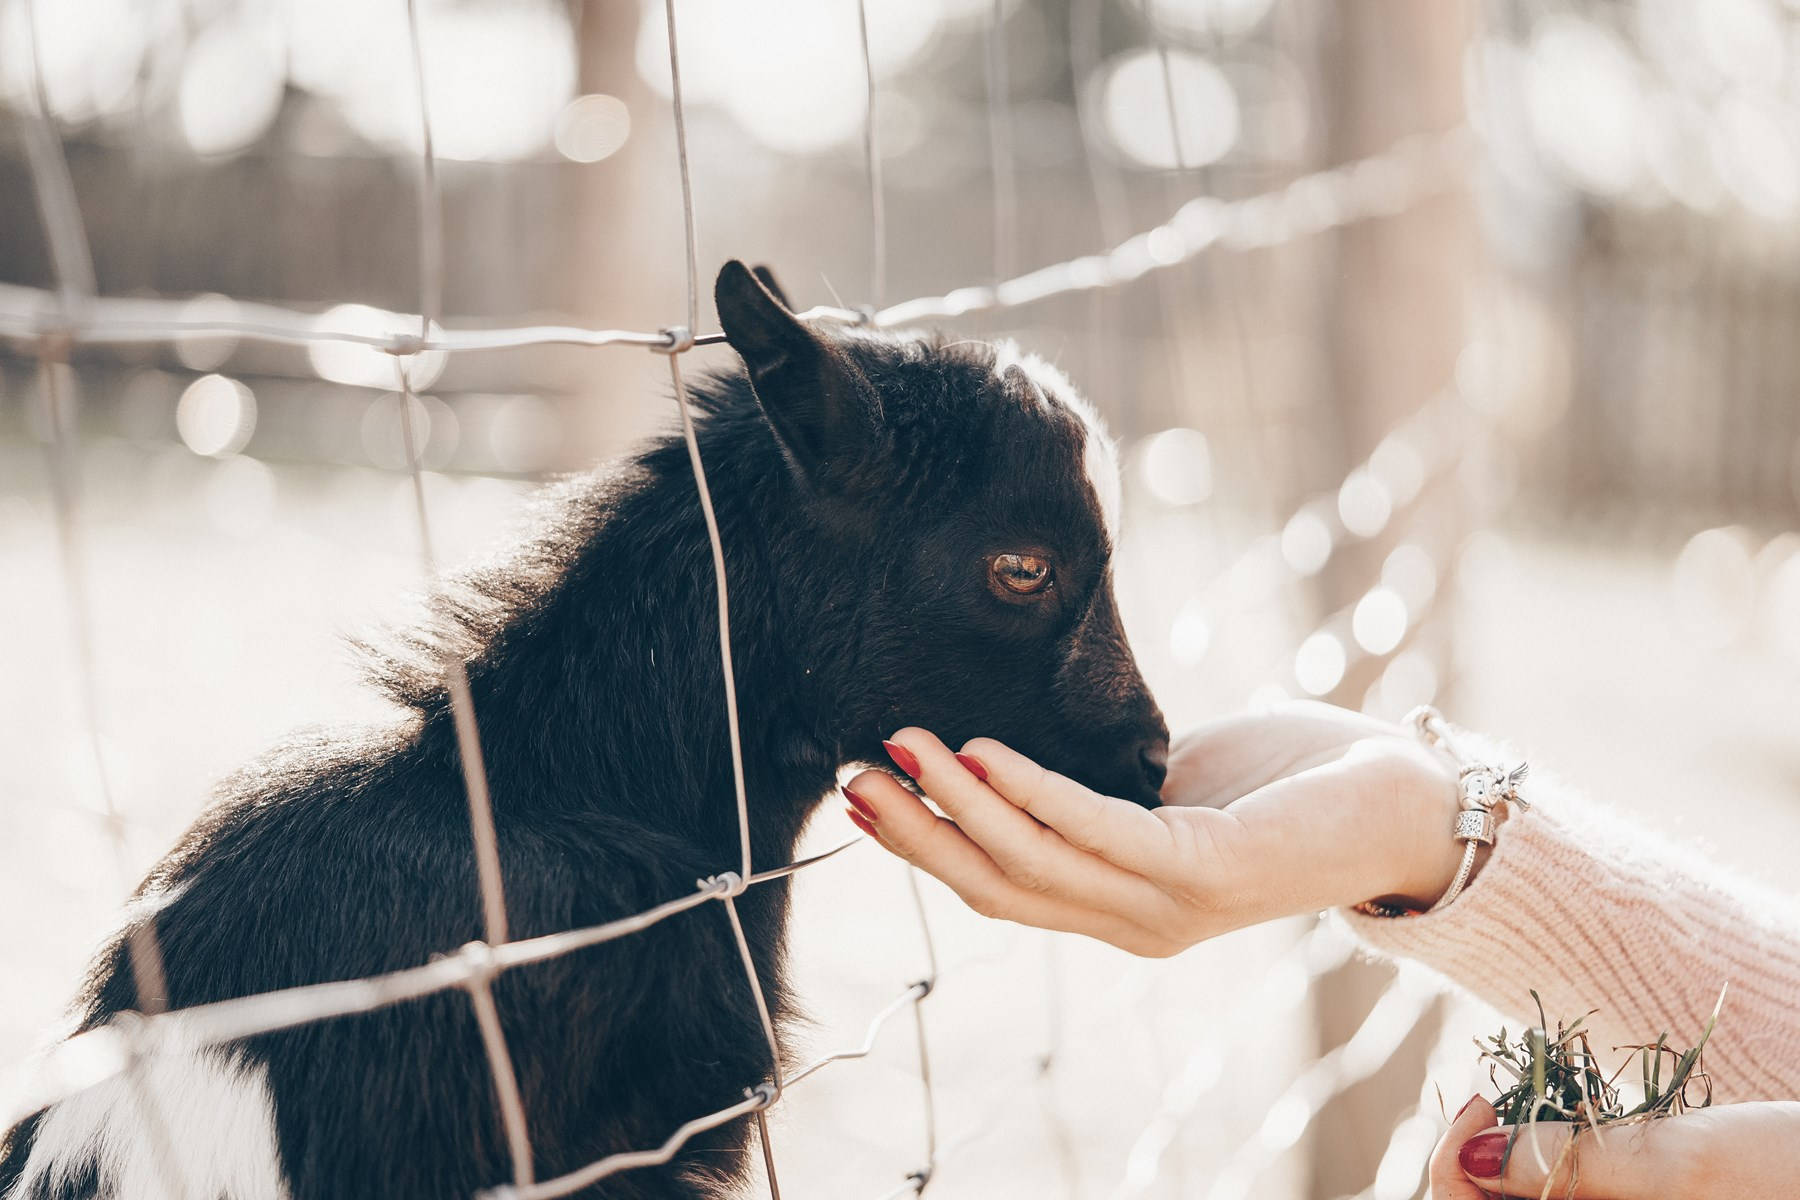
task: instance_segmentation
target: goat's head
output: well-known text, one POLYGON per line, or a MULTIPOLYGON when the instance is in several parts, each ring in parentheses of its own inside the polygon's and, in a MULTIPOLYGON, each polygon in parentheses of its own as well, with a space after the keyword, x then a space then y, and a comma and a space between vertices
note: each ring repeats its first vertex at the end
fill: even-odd
POLYGON ((1168 729, 1131 655, 1116 607, 1109 561, 1120 505, 1115 451, 1092 411, 1057 370, 1003 345, 810 327, 794 317, 768 272, 731 262, 717 278, 716 299, 722 328, 746 365, 751 385, 797 484, 804 537, 792 539, 778 570, 816 598, 820 642, 808 667, 828 691, 833 734, 847 758, 880 761, 879 739, 902 725, 921 724, 954 744, 978 735, 994 737, 1098 790, 1154 806, 1164 774, 1168 729))

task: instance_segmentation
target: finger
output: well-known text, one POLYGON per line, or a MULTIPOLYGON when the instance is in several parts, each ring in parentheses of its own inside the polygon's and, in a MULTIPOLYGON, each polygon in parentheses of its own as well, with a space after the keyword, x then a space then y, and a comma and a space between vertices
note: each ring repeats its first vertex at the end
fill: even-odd
POLYGON ((1431 1200, 1483 1200, 1488 1193, 1469 1179, 1461 1167, 1458 1157, 1459 1150, 1470 1138, 1494 1126, 1496 1119, 1495 1111, 1482 1096, 1473 1096, 1457 1115, 1435 1149, 1428 1166, 1428 1178, 1431 1200))
POLYGON ((1683 1158, 1676 1144, 1686 1139, 1678 1118, 1605 1131, 1598 1140, 1587 1127, 1563 1122, 1538 1122, 1532 1125, 1500 1128, 1478 1134, 1465 1143, 1458 1152, 1459 1166, 1469 1180, 1491 1191, 1510 1196, 1536 1197, 1547 1193, 1572 1200, 1614 1200, 1672 1194, 1668 1187, 1683 1158))
MULTIPOLYGON (((911 727, 897 732, 891 742, 907 751, 895 760, 914 777, 928 794, 1013 882, 1026 889, 1120 916, 1146 928, 1173 928, 1181 913, 1166 892, 1148 880, 1069 843, 1064 837, 1005 799, 982 776, 993 777, 985 762, 968 750, 956 756, 928 731, 911 727)), ((1136 805, 1121 804, 1121 808, 1142 813, 1136 805)), ((978 742, 969 747, 983 747, 991 743, 978 742)))
POLYGON ((1133 874, 1157 879, 1171 870, 1174 844, 1167 825, 1150 811, 1126 800, 1101 795, 992 739, 979 738, 966 743, 961 752, 986 769, 988 786, 1013 806, 1055 831, 1068 843, 1133 874))
POLYGON ((1139 955, 1162 957, 1179 951, 1183 946, 1117 916, 1086 908, 1020 888, 952 821, 939 816, 885 771, 871 770, 857 775, 846 788, 861 802, 857 806, 881 846, 944 882, 971 908, 984 916, 1094 937, 1139 955))

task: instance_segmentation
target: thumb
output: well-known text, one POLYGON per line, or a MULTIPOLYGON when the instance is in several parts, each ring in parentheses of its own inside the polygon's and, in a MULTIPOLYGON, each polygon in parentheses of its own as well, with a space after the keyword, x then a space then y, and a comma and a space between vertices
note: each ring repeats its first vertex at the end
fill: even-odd
POLYGON ((1495 1111, 1485 1099, 1478 1095, 1471 1098, 1458 1114, 1436 1148, 1429 1163, 1428 1176, 1431 1200, 1484 1200, 1489 1194, 1467 1176, 1459 1162, 1458 1154, 1461 1147, 1484 1131, 1493 1129, 1497 1118, 1495 1111))
POLYGON ((1598 1139, 1588 1127, 1564 1122, 1538 1122, 1531 1125, 1488 1129, 1467 1140, 1458 1153, 1458 1165, 1468 1178, 1488 1190, 1511 1196, 1555 1195, 1573 1200, 1661 1195, 1670 1177, 1672 1147, 1663 1121, 1605 1131, 1598 1139))

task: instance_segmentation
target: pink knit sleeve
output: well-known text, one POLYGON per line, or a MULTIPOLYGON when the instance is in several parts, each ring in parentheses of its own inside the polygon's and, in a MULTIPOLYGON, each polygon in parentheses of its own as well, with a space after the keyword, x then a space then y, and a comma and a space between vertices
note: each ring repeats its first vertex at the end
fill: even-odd
POLYGON ((1513 1018, 1537 1018, 1528 990, 1536 988, 1551 1022, 1601 1010, 1589 1021, 1596 1050, 1655 1039, 1664 1030, 1682 1048, 1699 1036, 1723 986, 1730 983, 1722 1015, 1704 1055, 1718 1101, 1800 1098, 1800 902, 1737 877, 1641 828, 1641 822, 1589 802, 1564 785, 1533 776, 1531 812, 1517 813, 1502 827, 1493 854, 1464 895, 1436 914, 1386 919, 1346 911, 1344 918, 1363 943, 1386 955, 1420 961, 1513 1018))

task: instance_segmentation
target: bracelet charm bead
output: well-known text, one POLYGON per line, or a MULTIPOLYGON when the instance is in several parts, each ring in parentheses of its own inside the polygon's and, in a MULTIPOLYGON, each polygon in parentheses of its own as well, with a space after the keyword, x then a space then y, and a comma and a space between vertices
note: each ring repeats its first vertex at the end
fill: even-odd
POLYGON ((1453 834, 1455 840, 1491 845, 1494 841, 1495 820, 1492 813, 1484 809, 1468 809, 1458 814, 1453 834))

